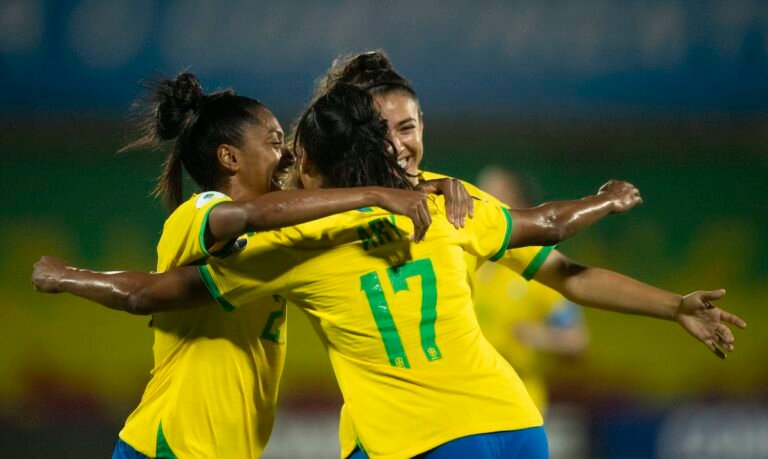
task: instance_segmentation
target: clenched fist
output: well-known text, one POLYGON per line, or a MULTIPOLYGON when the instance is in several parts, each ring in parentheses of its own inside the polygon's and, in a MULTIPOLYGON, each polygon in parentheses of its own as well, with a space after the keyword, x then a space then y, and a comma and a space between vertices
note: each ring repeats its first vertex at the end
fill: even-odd
POLYGON ((31 281, 35 290, 44 293, 62 293, 59 286, 62 274, 70 265, 63 261, 54 257, 44 256, 34 265, 31 281))
POLYGON ((616 180, 611 180, 601 186, 596 195, 605 196, 610 200, 613 208, 612 213, 625 213, 643 202, 642 198, 638 189, 632 184, 628 182, 616 180))

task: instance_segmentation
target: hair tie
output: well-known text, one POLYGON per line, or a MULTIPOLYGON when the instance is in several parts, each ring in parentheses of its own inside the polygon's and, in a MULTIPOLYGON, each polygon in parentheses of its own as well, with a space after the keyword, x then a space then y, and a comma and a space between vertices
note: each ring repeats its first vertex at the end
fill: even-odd
POLYGON ((381 81, 378 81, 370 83, 361 87, 365 90, 370 92, 374 88, 384 86, 395 86, 400 87, 411 93, 415 95, 414 89, 408 84, 404 83, 400 81, 392 80, 385 80, 381 81))

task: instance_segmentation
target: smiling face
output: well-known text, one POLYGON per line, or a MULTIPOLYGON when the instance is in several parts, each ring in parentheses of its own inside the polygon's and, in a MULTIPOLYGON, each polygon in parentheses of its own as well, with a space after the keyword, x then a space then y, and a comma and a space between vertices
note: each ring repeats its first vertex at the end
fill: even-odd
POLYGON ((386 93, 375 95, 374 100, 382 117, 387 121, 390 139, 395 147, 399 163, 412 178, 413 183, 418 184, 419 165, 423 158, 423 124, 419 104, 413 96, 404 91, 391 91, 386 93))
POLYGON ((261 108, 258 114, 258 122, 250 123, 244 128, 242 145, 238 148, 239 154, 237 159, 239 167, 237 174, 239 184, 253 195, 257 196, 281 188, 276 178, 278 166, 283 167, 287 164, 284 155, 289 154, 284 144, 284 133, 277 119, 267 109, 261 108))

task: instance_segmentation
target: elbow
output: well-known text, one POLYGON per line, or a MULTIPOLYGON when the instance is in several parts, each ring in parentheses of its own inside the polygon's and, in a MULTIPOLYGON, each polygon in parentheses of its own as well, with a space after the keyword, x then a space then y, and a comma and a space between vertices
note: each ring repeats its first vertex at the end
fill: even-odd
POLYGON ((566 232, 558 229, 552 231, 543 238, 539 245, 544 246, 553 246, 558 244, 562 242, 567 239, 571 235, 566 232))
POLYGON ((259 232, 271 229, 268 220, 268 214, 262 206, 255 205, 249 202, 246 208, 238 217, 237 227, 238 226, 247 231, 259 232))
POLYGON ((288 203, 277 203, 270 205, 263 204, 259 205, 249 202, 245 210, 238 216, 237 221, 234 225, 240 230, 237 235, 250 231, 255 232, 268 231, 281 228, 289 223, 285 221, 286 216, 290 215, 291 207, 288 203))
POLYGON ((137 292, 133 292, 128 295, 125 309, 125 312, 135 315, 149 315, 155 312, 152 306, 152 302, 149 296, 143 288, 137 292))
POLYGON ((542 221, 541 226, 544 230, 542 240, 540 245, 545 245, 545 246, 558 244, 571 236, 568 223, 561 216, 554 212, 550 212, 542 217, 542 221))

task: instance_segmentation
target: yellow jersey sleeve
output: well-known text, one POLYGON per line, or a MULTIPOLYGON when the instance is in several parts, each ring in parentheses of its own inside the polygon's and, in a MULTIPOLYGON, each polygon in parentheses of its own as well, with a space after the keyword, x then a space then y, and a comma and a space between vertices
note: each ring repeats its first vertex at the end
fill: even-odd
POLYGON ((465 228, 468 239, 465 246, 466 251, 480 258, 495 261, 504 256, 512 234, 513 221, 508 209, 480 201, 475 204, 475 213, 473 218, 467 219, 465 228))
MULTIPOLYGON (((470 183, 459 179, 470 195, 478 200, 501 207, 509 207, 490 194, 482 190, 470 183)), ((420 178, 424 180, 434 180, 448 178, 454 178, 442 174, 426 171, 421 171, 420 178)))
MULTIPOLYGON (((531 280, 535 275, 541 266, 555 247, 530 246, 530 247, 515 248, 508 250, 495 260, 500 264, 523 276, 527 280, 531 280)), ((509 208, 506 204, 502 202, 495 197, 472 184, 468 182, 461 180, 462 183, 472 197, 476 198, 479 202, 483 202, 500 207, 509 208)), ((424 180, 432 180, 452 177, 433 172, 425 171, 421 171, 420 178, 424 180)), ((478 267, 483 264, 478 262, 478 267)))
POLYGON ((255 233, 249 236, 245 248, 239 252, 225 258, 209 258, 207 263, 198 266, 201 277, 209 292, 223 309, 230 311, 269 295, 279 293, 286 288, 293 268, 299 261, 298 256, 292 249, 292 241, 287 235, 291 228, 285 230, 255 233))
POLYGON ((518 248, 507 250, 513 229, 513 218, 509 210, 505 207, 500 207, 479 200, 475 206, 475 218, 465 220, 472 236, 466 249, 470 253, 482 259, 486 258, 495 261, 517 273, 530 281, 555 247, 551 246, 545 247, 535 246, 518 248), (499 228, 505 228, 504 232, 500 233, 499 228), (495 247, 495 253, 488 252, 495 247), (499 241, 500 234, 504 237, 499 241))
POLYGON ((501 257, 497 261, 498 264, 502 265, 519 274, 527 280, 532 280, 552 251, 555 250, 556 246, 547 246, 545 247, 535 246, 525 247, 512 249, 508 251, 501 257))
POLYGON ((223 255, 233 241, 216 244, 212 247, 206 247, 205 240, 205 233, 210 212, 219 204, 231 201, 231 198, 220 192, 210 191, 194 195, 175 210, 165 222, 162 235, 157 247, 158 260, 157 271, 165 271, 173 267, 198 261, 210 256, 223 255))

